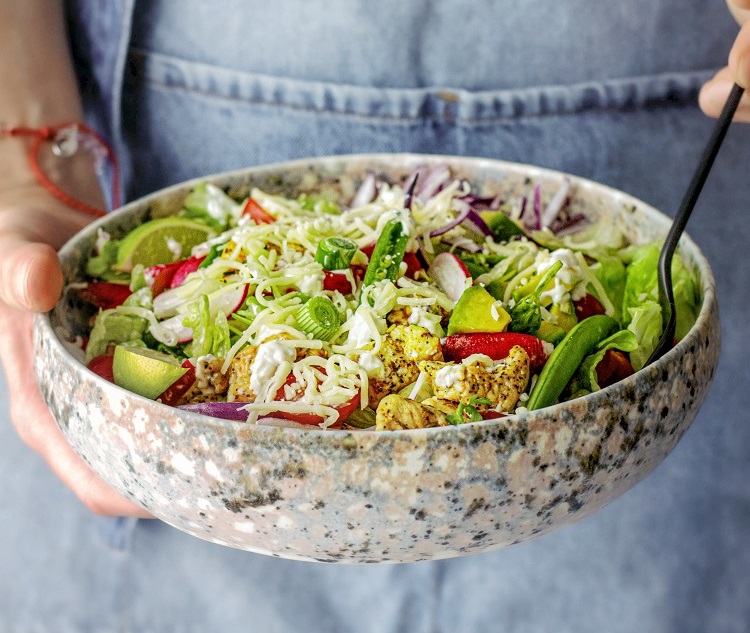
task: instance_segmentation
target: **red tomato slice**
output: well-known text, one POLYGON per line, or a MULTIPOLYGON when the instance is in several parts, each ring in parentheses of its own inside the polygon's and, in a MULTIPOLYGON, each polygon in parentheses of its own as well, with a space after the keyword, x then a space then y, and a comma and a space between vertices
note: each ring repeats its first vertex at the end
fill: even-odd
POLYGON ((347 275, 342 272, 334 271, 324 270, 324 275, 323 286, 324 290, 333 291, 337 291, 344 295, 351 294, 353 291, 351 283, 347 275))
MULTIPOLYGON (((277 411, 267 417, 273 417, 285 419, 300 424, 317 426, 324 421, 323 417, 319 415, 311 413, 294 413, 277 411)), ((339 415, 336 422, 327 428, 340 428, 343 421, 356 410, 360 402, 360 395, 358 394, 346 403, 335 407, 339 415)))
POLYGON ((88 286, 80 291, 80 296, 91 303, 95 306, 102 309, 110 309, 120 306, 131 293, 131 291, 128 285, 108 282, 89 282, 88 286))
POLYGON ((605 314, 606 312, 604 308, 597 298, 592 295, 588 294, 579 300, 574 301, 575 312, 578 319, 580 321, 591 316, 605 314))
POLYGON ((603 359, 596 365, 597 381, 602 388, 609 386, 626 378, 635 372, 627 355, 619 350, 609 349, 605 353, 603 359))
POLYGON ((195 382, 195 368, 189 360, 185 360, 182 364, 182 367, 187 368, 188 371, 163 392, 156 400, 170 406, 176 406, 183 396, 188 392, 195 382))
POLYGON ((489 420, 507 417, 507 414, 498 411, 492 410, 487 410, 485 411, 481 411, 479 412, 483 420, 489 420))
POLYGON ((269 224, 275 222, 275 217, 270 214, 266 211, 252 198, 248 198, 242 211, 242 215, 247 215, 257 224, 269 224))
MULTIPOLYGON (((306 425, 317 426, 323 422, 325 418, 317 414, 311 413, 293 413, 281 411, 277 411, 262 417, 269 417, 285 419, 299 424, 306 425)), ((360 394, 357 394, 348 401, 340 405, 334 407, 339 414, 337 420, 329 428, 340 428, 343 421, 359 406, 360 400, 360 394)), ((284 385, 278 389, 275 399, 277 401, 288 401, 285 393, 284 386, 294 384, 296 380, 293 374, 289 374, 284 385)))
POLYGON ((113 355, 109 354, 103 354, 93 358, 87 366, 91 371, 110 382, 114 383, 113 370, 113 355))
POLYGON ((407 269, 405 273, 405 276, 412 279, 415 279, 416 274, 420 271, 424 269, 420 260, 415 252, 406 252, 403 257, 403 261, 407 263, 407 269))

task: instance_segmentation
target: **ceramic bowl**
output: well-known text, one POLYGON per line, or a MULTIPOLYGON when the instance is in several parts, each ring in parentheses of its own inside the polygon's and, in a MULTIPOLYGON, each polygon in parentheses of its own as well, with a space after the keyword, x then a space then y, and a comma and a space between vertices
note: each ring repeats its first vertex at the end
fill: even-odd
MULTIPOLYGON (((82 365, 65 340, 82 325, 76 311, 65 302, 35 320, 36 370, 41 391, 68 442, 106 482, 160 519, 188 533, 227 546, 286 558, 332 562, 400 562, 445 558, 491 550, 534 538, 590 515, 643 479, 669 454, 693 420, 708 391, 718 361, 720 337, 715 287, 710 267, 694 243, 685 236, 681 252, 700 279, 702 305, 697 322, 687 337, 658 362, 617 384, 589 396, 541 410, 493 421, 413 431, 385 432, 278 428, 219 420, 161 405, 106 382, 82 365)), ((368 170, 392 182, 400 182, 419 165, 447 163, 455 176, 466 178, 484 194, 520 195, 532 180, 554 191, 565 175, 535 167, 482 159, 412 155, 362 155, 297 161, 204 178, 243 196, 254 186, 284 194, 329 190, 348 202, 368 170)), ((599 184, 570 176, 573 186, 572 210, 618 222, 634 242, 665 236, 670 219, 635 198, 599 184)), ((194 182, 174 186, 134 202, 84 229, 59 252, 68 283, 83 279, 82 266, 101 228, 117 236, 149 218, 174 213, 194 182)))

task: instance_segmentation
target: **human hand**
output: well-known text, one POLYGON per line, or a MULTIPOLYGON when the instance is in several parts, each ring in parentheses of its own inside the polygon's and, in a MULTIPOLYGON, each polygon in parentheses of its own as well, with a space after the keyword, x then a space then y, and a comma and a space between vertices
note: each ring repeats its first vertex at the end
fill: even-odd
POLYGON ((702 87, 699 97, 699 105, 706 114, 713 117, 718 117, 728 97, 734 82, 747 89, 733 119, 737 121, 750 122, 750 0, 726 0, 731 13, 742 27, 731 50, 728 61, 728 66, 722 69, 702 87))
POLYGON ((37 385, 33 369, 32 326, 33 312, 50 310, 55 304, 61 293, 63 282, 61 267, 55 251, 69 237, 90 221, 91 217, 60 204, 40 187, 29 185, 9 192, 0 188, 0 326, 0 356, 5 372, 10 400, 10 412, 13 423, 22 440, 42 456, 56 474, 77 496, 89 510, 100 515, 150 517, 151 515, 110 488, 91 471, 65 440, 45 404, 37 385))

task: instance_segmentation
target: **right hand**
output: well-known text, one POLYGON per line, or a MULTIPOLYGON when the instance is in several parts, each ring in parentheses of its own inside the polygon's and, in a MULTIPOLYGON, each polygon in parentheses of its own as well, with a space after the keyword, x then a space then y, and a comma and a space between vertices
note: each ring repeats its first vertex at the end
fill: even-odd
POLYGON ((33 369, 32 313, 50 310, 60 297, 63 283, 62 271, 56 251, 66 240, 90 221, 91 217, 62 205, 39 186, 31 185, 14 190, 0 189, 0 327, 0 359, 4 367, 10 401, 10 415, 16 430, 25 443, 42 456, 57 475, 93 513, 108 516, 133 516, 147 518, 151 516, 148 512, 126 499, 99 479, 67 443, 52 417, 39 391, 33 369))
POLYGON ((731 49, 727 66, 722 69, 702 87, 699 98, 700 108, 710 116, 718 118, 735 82, 746 90, 734 116, 734 121, 750 122, 750 0, 727 0, 727 4, 731 13, 742 27, 731 49))

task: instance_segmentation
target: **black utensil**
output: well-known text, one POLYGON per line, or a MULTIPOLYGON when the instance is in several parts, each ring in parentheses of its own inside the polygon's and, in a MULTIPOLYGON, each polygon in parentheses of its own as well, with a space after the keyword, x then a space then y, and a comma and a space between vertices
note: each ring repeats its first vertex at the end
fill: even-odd
POLYGON ((672 283, 671 264, 673 255, 712 166, 744 91, 739 85, 735 84, 732 89, 703 154, 662 248, 658 266, 659 302, 661 307, 664 330, 655 349, 647 361, 646 366, 661 358, 673 346, 676 324, 675 303, 672 283))

